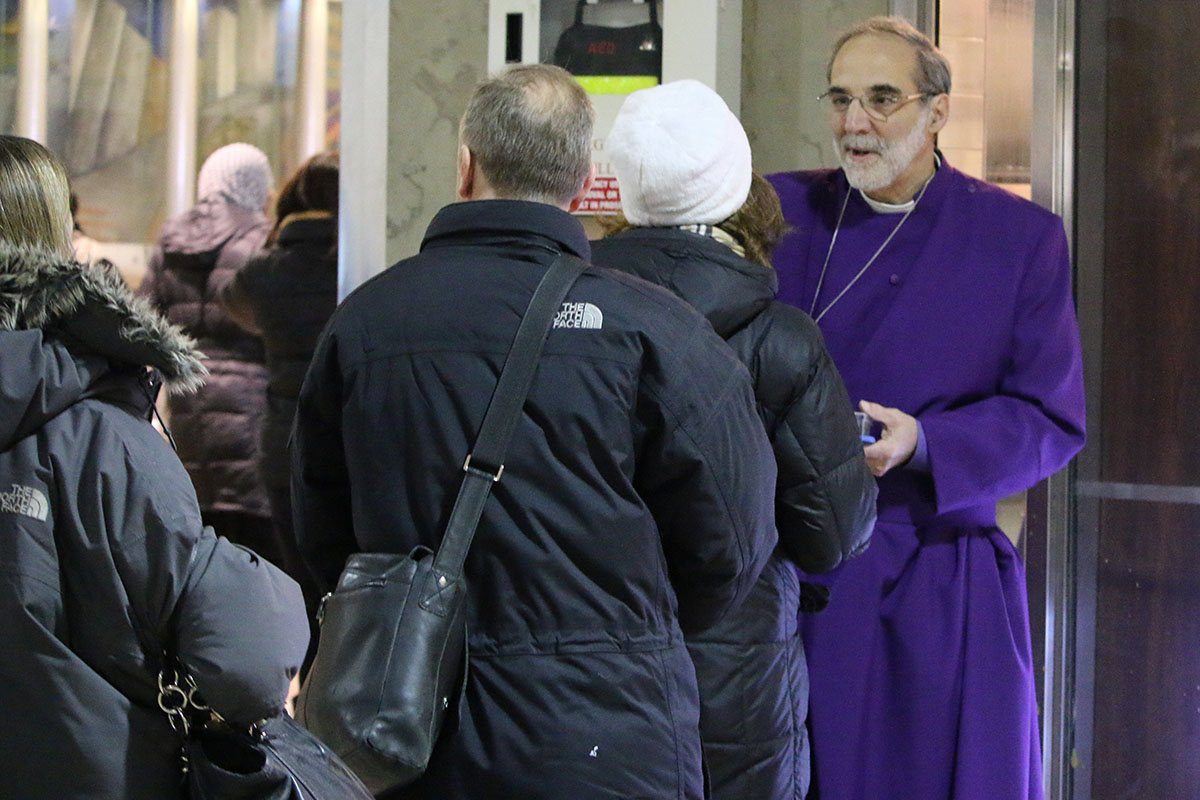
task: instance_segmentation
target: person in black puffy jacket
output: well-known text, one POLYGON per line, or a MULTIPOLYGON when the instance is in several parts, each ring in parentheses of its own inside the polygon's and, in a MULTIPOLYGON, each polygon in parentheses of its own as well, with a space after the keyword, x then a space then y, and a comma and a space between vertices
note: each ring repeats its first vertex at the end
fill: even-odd
POLYGON ((285 184, 275 204, 276 222, 268 239, 268 249, 251 260, 223 288, 218 297, 231 319, 247 331, 262 337, 269 379, 266 389, 266 415, 261 436, 260 474, 267 491, 276 541, 285 569, 303 588, 312 626, 320 593, 297 552, 293 527, 290 490, 290 468, 287 445, 300 388, 319 336, 337 303, 338 154, 322 153, 309 158, 285 184))
POLYGON ((804 798, 810 778, 806 736, 807 677, 797 611, 818 610, 824 603, 815 586, 804 585, 796 572, 824 573, 866 548, 875 519, 876 486, 864 460, 861 440, 845 388, 814 322, 803 312, 775 301, 776 278, 768 260, 771 247, 785 232, 777 196, 765 179, 752 174, 749 144, 741 125, 716 93, 696 81, 681 81, 634 93, 626 100, 606 144, 617 172, 625 218, 606 239, 592 243, 595 263, 621 269, 670 289, 703 313, 751 371, 759 413, 772 444, 779 470, 775 506, 779 546, 745 604, 716 626, 687 637, 701 689, 701 733, 715 798, 722 800, 804 798))
POLYGON ((170 423, 184 464, 192 478, 206 523, 278 564, 283 560, 275 547, 266 492, 258 473, 259 443, 265 410, 267 379, 262 340, 235 324, 217 301, 217 293, 264 244, 271 226, 263 213, 273 181, 266 155, 250 144, 234 143, 215 150, 203 163, 197 179, 197 205, 165 224, 138 293, 147 297, 164 316, 196 340, 210 374, 205 386, 197 393, 169 398, 170 423))
POLYGON ((0 728, 0 796, 15 798, 166 800, 183 797, 179 737, 158 705, 157 673, 163 649, 172 649, 192 676, 207 703, 230 722, 247 724, 282 712, 289 680, 299 667, 307 639, 299 587, 272 565, 203 527, 195 493, 181 462, 148 420, 162 379, 173 393, 196 389, 205 373, 191 340, 131 296, 115 269, 73 262, 65 172, 43 147, 25 138, 2 136, 0 140, 0 479, 0 706, 7 720, 0 728))

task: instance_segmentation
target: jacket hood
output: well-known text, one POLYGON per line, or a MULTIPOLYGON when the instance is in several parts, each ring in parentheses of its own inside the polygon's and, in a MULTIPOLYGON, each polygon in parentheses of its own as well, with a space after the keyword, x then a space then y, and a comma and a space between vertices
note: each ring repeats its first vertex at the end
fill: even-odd
POLYGON ((176 265, 186 265, 209 269, 214 264, 222 246, 231 239, 255 227, 269 225, 261 212, 246 209, 225 200, 219 195, 204 200, 180 216, 168 221, 162 231, 160 242, 164 251, 197 257, 189 260, 177 260, 176 265))
POLYGON ((592 243, 594 264, 627 272, 669 289, 705 316, 718 334, 725 339, 747 324, 774 300, 778 284, 773 270, 740 257, 727 246, 709 237, 675 228, 633 228, 592 243))
MULTIPOLYGON (((0 244, 0 331, 40 330, 68 343, 73 353, 103 357, 114 367, 153 367, 160 373, 168 390, 174 393, 193 391, 203 384, 207 370, 201 362, 203 354, 195 350, 194 343, 179 327, 167 323, 145 300, 134 297, 114 268, 100 265, 87 266, 41 251, 0 244)), ((29 375, 29 384, 36 384, 43 376, 29 375)))

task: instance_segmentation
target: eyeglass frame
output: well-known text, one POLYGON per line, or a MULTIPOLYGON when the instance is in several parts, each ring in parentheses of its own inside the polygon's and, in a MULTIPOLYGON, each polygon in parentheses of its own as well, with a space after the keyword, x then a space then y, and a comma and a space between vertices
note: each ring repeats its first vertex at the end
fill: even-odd
POLYGON ((898 97, 896 106, 890 111, 880 116, 881 112, 870 108, 863 100, 867 95, 882 93, 878 90, 874 90, 857 95, 853 95, 840 89, 830 88, 817 97, 817 101, 821 102, 835 94, 847 96, 849 101, 844 109, 828 108, 826 112, 832 115, 843 116, 847 113, 855 100, 859 102, 860 107, 869 118, 881 122, 885 122, 905 105, 918 98, 929 98, 936 97, 941 92, 920 92, 898 97))

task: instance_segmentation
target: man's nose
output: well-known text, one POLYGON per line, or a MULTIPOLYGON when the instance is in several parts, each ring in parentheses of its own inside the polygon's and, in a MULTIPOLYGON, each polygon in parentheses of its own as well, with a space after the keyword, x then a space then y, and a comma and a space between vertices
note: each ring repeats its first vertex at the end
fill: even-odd
POLYGON ((846 133, 869 133, 872 129, 872 121, 865 111, 860 98, 856 97, 851 99, 850 103, 842 117, 842 127, 846 133))

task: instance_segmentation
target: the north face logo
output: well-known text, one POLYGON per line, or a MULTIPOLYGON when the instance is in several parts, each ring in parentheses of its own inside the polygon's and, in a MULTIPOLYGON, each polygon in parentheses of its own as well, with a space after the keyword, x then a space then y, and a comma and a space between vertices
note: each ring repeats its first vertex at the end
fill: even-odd
POLYGON ((601 329, 603 325, 603 315, 600 309, 591 303, 577 303, 565 302, 553 321, 553 328, 601 329))
POLYGON ((14 513, 28 516, 41 521, 46 521, 49 513, 49 506, 46 496, 36 488, 21 486, 13 483, 11 492, 0 492, 0 513, 14 513))

